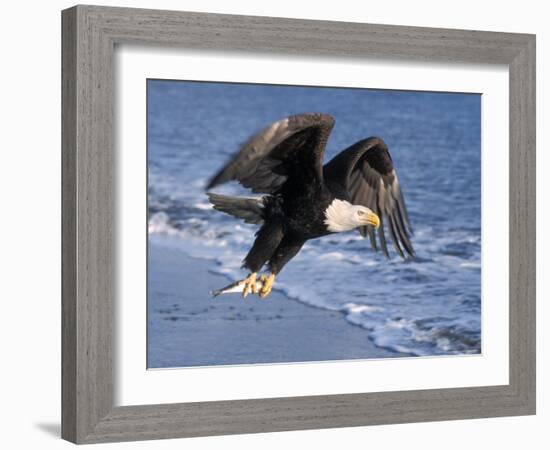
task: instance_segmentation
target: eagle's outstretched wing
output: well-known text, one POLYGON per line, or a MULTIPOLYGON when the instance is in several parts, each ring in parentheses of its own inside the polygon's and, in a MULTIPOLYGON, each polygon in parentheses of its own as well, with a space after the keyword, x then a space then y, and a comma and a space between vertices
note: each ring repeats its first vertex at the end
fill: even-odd
POLYGON ((236 154, 212 179, 208 184, 207 189, 228 181, 237 180, 244 186, 257 193, 276 193, 286 180, 291 176, 308 181, 312 178, 322 179, 322 161, 327 140, 334 124, 334 118, 328 114, 314 113, 307 113, 287 117, 272 124, 246 142, 236 154))
MULTIPOLYGON (((326 182, 336 184, 346 190, 353 204, 364 205, 377 213, 380 219, 378 234, 382 251, 388 257, 388 252, 384 228, 384 221, 386 221, 395 249, 400 256, 405 257, 405 251, 409 256, 414 256, 414 250, 410 241, 412 230, 400 185, 391 157, 386 144, 381 138, 372 137, 358 142, 342 152, 325 165, 324 174, 326 182)), ((373 248, 378 251, 375 230, 372 226, 360 227, 360 232, 364 237, 368 234, 373 248)))

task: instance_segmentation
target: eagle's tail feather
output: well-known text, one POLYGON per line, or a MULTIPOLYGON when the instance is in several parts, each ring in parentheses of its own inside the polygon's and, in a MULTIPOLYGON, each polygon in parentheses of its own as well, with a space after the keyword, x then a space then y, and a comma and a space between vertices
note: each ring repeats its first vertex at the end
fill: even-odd
POLYGON ((251 197, 235 197, 211 193, 207 193, 209 200, 215 209, 231 215, 238 218, 243 219, 246 223, 253 224, 259 224, 263 222, 263 210, 264 206, 263 197, 249 198, 251 197))

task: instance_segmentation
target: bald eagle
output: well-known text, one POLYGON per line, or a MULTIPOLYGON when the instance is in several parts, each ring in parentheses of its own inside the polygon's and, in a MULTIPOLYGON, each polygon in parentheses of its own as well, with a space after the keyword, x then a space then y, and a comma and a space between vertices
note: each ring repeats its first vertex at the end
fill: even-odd
POLYGON ((206 192, 215 209, 241 219, 247 223, 260 225, 254 242, 243 262, 243 267, 250 271, 248 277, 230 286, 242 288, 243 297, 255 292, 264 299, 271 292, 275 277, 300 250, 306 241, 328 235, 358 229, 363 237, 369 237, 372 248, 377 252, 379 248, 389 258, 384 221, 396 251, 403 258, 414 257, 414 251, 410 239, 412 231, 399 182, 387 145, 380 137, 372 137, 359 141, 341 152, 324 166, 323 159, 327 141, 335 121, 330 114, 308 113, 291 116, 273 123, 246 142, 234 156, 208 183, 207 190, 234 179, 253 192, 265 195, 254 198, 235 197, 206 192), (257 278, 257 274, 266 263, 270 273, 257 278))

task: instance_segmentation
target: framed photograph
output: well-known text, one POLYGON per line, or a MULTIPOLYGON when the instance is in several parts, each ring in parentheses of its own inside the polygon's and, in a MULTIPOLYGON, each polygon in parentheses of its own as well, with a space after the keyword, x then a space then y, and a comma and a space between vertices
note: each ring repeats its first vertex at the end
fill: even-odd
POLYGON ((535 414, 535 39, 534 35, 88 6, 76 6, 62 12, 63 160, 62 436, 71 442, 88 443, 200 436, 535 414))

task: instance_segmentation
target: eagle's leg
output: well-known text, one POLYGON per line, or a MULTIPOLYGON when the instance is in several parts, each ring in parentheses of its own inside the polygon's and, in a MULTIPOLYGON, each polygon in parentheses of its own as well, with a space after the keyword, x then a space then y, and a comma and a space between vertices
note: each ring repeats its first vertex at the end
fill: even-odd
POLYGON ((273 254, 268 263, 270 274, 261 276, 260 280, 263 284, 258 295, 262 298, 266 298, 271 292, 276 276, 289 261, 299 252, 305 241, 289 237, 284 237, 273 254))
POLYGON ((264 224, 257 233, 255 241, 252 247, 246 257, 243 263, 243 268, 247 268, 251 273, 244 281, 244 286, 242 294, 243 298, 252 293, 259 293, 256 285, 257 281, 257 273, 273 254, 279 245, 283 238, 283 227, 281 221, 275 218, 272 218, 264 224))
POLYGON ((243 280, 244 284, 244 287, 242 293, 242 297, 245 298, 250 294, 252 293, 256 294, 258 292, 257 287, 257 273, 255 272, 251 272, 247 278, 243 280))
POLYGON ((260 289, 259 296, 262 298, 266 298, 270 293, 272 289, 273 284, 275 280, 276 274, 272 273, 268 275, 261 275, 260 280, 263 284, 261 288, 260 289))

